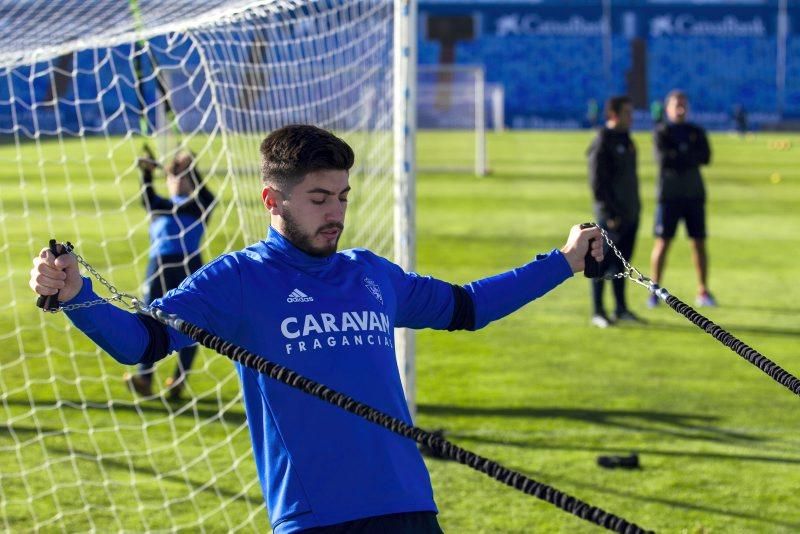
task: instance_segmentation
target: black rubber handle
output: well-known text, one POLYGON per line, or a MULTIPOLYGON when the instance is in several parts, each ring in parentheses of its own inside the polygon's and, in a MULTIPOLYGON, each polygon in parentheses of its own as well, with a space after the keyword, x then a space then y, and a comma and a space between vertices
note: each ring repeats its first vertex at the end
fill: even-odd
MULTIPOLYGON (((589 249, 584 257, 585 263, 584 276, 587 278, 597 278, 601 276, 600 271, 600 264, 591 254, 591 248, 595 238, 589 240, 589 249)), ((583 229, 598 226, 593 223, 584 223, 579 226, 583 229)))
POLYGON ((154 154, 153 152, 147 143, 144 143, 142 149, 143 147, 143 152, 146 154, 149 159, 154 160, 156 159, 154 154))
POLYGON ((149 163, 153 165, 158 168, 162 167, 155 155, 147 143, 144 143, 142 149, 146 156, 145 158, 141 158, 139 159, 149 163))
POLYGON ((638 454, 632 453, 628 456, 599 456, 597 459, 597 464, 602 467, 612 469, 612 468, 635 469, 641 468, 638 454))
MULTIPOLYGON (((46 311, 54 311, 59 309, 58 292, 57 294, 48 296, 40 295, 37 300, 36 305, 46 311)), ((60 251, 55 239, 51 239, 49 242, 49 248, 51 253, 56 257, 66 253, 65 247, 60 246, 60 251)))

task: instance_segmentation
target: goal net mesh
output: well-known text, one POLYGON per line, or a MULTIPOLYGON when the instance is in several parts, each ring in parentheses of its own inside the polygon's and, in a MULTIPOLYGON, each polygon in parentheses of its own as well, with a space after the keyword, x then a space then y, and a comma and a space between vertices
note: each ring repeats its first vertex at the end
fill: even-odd
MULTIPOLYGON (((189 529, 208 531, 265 530, 267 517, 255 469, 236 373, 228 360, 202 348, 189 373, 182 401, 170 401, 162 387, 177 363, 172 355, 156 366, 153 399, 136 398, 121 380, 125 369, 93 345, 62 316, 47 316, 37 308, 27 282, 32 259, 51 238, 67 241, 117 289, 141 296, 150 246, 138 159, 146 142, 162 165, 186 149, 194 153, 203 183, 218 197, 199 249, 204 261, 264 237, 269 220, 260 200, 259 143, 270 130, 291 123, 311 123, 333 131, 351 144, 356 154, 347 227, 341 247, 364 246, 392 258, 393 231, 392 46, 393 4, 386 0, 160 1, 0 1, 0 117, 0 321, 0 484, 0 531, 159 531, 189 529)), ((155 172, 156 192, 167 197, 163 174, 155 172)), ((107 289, 95 281, 95 292, 109 297, 107 289)))

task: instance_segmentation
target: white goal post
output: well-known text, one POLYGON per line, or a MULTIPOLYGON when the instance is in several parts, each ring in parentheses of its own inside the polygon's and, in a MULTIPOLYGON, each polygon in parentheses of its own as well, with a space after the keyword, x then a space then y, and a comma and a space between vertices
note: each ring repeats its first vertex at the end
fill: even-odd
MULTIPOLYGON (((177 403, 158 393, 176 361, 171 356, 156 366, 155 396, 147 400, 130 394, 122 380, 123 370, 61 316, 46 316, 34 306, 35 297, 27 286, 31 259, 52 238, 68 242, 118 289, 141 296, 150 245, 137 160, 146 142, 162 165, 186 149, 194 153, 203 182, 219 201, 206 225, 200 251, 205 261, 263 238, 269 221, 260 201, 259 142, 268 132, 289 123, 312 123, 335 132, 352 146, 356 155, 346 230, 340 247, 364 246, 410 270, 414 268, 414 113, 416 0, 192 0, 188 1, 114 0, 45 2, 0 0, 0 246, 0 337, 4 346, 0 359, 0 531, 266 531, 268 523, 255 468, 235 369, 227 359, 202 348, 188 375, 186 395, 177 403)), ((413 405, 413 336, 399 332, 398 361, 413 405)), ((154 185, 166 197, 163 175, 157 171, 154 185)), ((105 288, 95 283, 96 292, 109 297, 105 288)))
POLYGON ((476 176, 484 176, 489 172, 486 137, 487 123, 491 123, 495 129, 502 128, 503 94, 501 85, 485 83, 485 68, 481 65, 451 64, 426 64, 418 66, 417 109, 420 138, 417 151, 418 166, 420 171, 435 172, 466 172, 473 171, 476 176), (490 114, 487 118, 487 108, 490 114))

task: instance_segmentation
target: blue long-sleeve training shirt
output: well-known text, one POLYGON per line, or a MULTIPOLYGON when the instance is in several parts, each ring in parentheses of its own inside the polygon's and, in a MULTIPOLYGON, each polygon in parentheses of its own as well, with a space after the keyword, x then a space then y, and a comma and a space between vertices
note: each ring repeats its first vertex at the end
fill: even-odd
POLYGON ((149 255, 150 259, 162 256, 189 256, 197 251, 216 198, 204 184, 199 185, 197 192, 190 195, 175 195, 168 199, 160 196, 154 191, 152 171, 142 170, 143 193, 142 204, 151 216, 149 231, 151 245, 149 255))
MULTIPOLYGON (((174 314, 223 338, 411 424, 395 358, 393 330, 397 327, 446 329, 456 327, 480 328, 539 297, 573 274, 564 256, 555 250, 518 269, 461 286, 403 271, 400 267, 362 248, 344 251, 325 258, 311 257, 298 249, 271 227, 267 239, 238 252, 226 254, 212 261, 152 305, 174 314), (460 310, 469 309, 469 319, 454 321, 460 310), (458 304, 466 297, 471 305, 458 304)), ((429 475, 414 442, 237 364, 257 469, 274 532, 284 533, 379 515, 419 511, 436 511, 429 475)), ((108 304, 66 312, 72 321, 118 361, 129 364, 138 362, 153 350, 152 334, 138 317, 108 304)), ((169 328, 169 351, 188 345, 191 340, 169 328)), ((70 304, 96 298, 87 279, 81 292, 70 304)))

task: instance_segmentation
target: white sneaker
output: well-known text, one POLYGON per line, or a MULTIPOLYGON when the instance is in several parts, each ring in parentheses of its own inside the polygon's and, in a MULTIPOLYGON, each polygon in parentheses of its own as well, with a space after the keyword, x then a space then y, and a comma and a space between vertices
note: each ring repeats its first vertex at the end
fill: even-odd
POLYGON ((697 295, 695 302, 698 307, 716 307, 717 303, 714 297, 708 292, 704 292, 697 295))
POLYGON ((591 324, 596 327, 605 329, 611 326, 612 324, 608 317, 603 314, 595 314, 591 319, 591 324))

